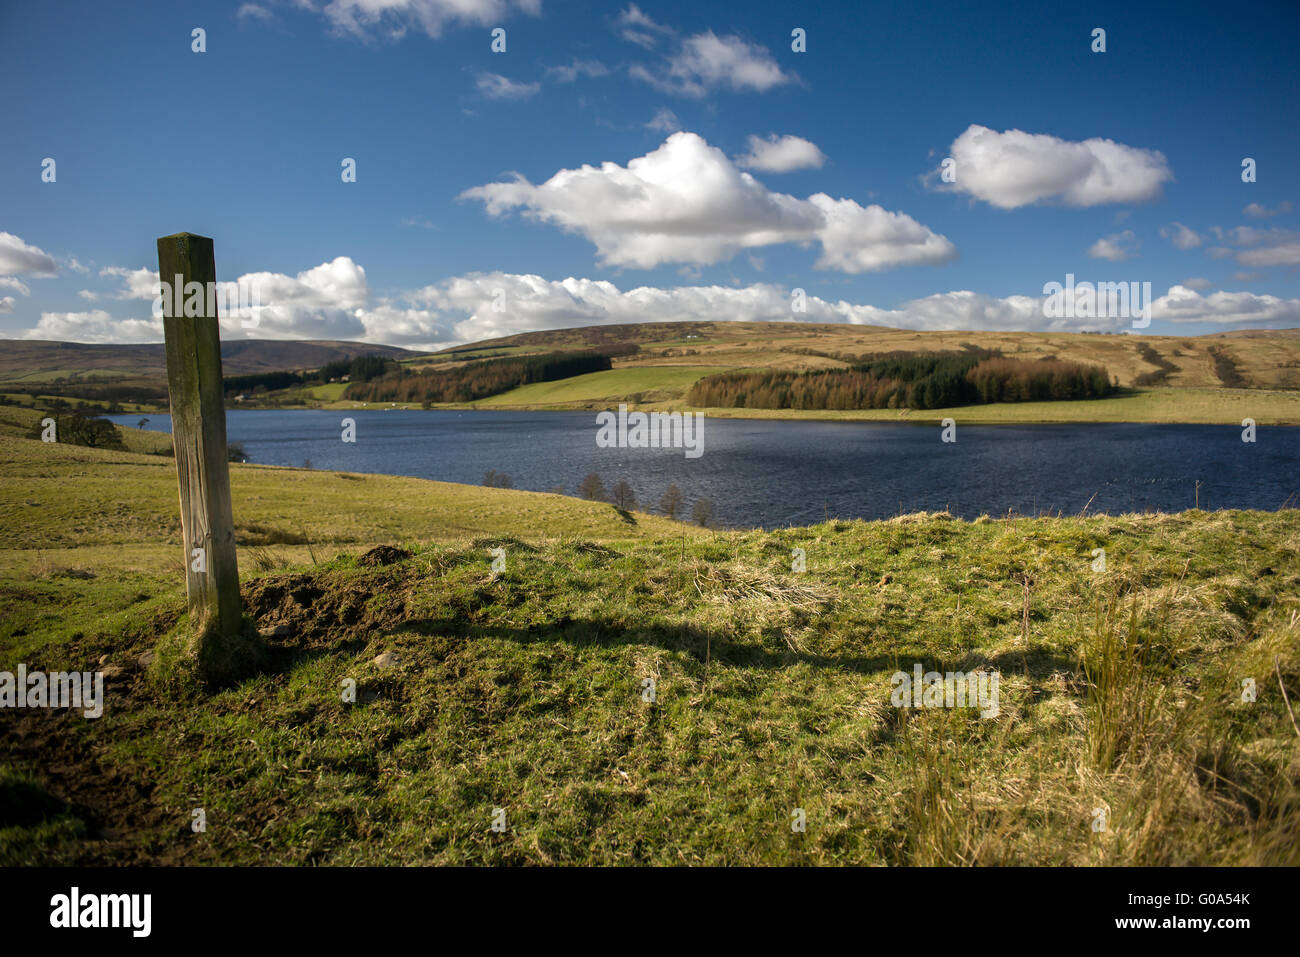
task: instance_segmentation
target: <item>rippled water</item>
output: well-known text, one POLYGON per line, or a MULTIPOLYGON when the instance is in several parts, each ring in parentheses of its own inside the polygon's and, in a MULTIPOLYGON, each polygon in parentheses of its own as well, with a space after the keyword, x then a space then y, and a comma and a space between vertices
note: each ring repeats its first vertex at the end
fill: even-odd
MULTIPOLYGON (((741 527, 770 527, 840 517, 880 518, 911 511, 948 509, 958 515, 1057 512, 1076 514, 1091 501, 1090 512, 1175 511, 1193 507, 1199 480, 1201 508, 1275 508, 1300 503, 1300 427, 1259 428, 1255 444, 1242 443, 1240 426, 1118 424, 958 426, 956 443, 942 444, 938 425, 706 419, 701 457, 688 459, 680 449, 598 449, 595 412, 231 410, 227 418, 228 440, 242 443, 252 462, 333 470, 382 473, 478 484, 490 468, 510 475, 516 488, 543 491, 561 487, 571 495, 587 472, 599 472, 607 488, 622 477, 633 487, 642 508, 655 506, 667 485, 677 483, 689 504, 701 496, 712 500, 719 524, 741 527), (356 444, 341 442, 341 419, 356 419, 356 444)), ((169 431, 167 415, 150 416, 149 429, 169 431)), ((115 422, 135 426, 140 415, 110 416, 115 422)))

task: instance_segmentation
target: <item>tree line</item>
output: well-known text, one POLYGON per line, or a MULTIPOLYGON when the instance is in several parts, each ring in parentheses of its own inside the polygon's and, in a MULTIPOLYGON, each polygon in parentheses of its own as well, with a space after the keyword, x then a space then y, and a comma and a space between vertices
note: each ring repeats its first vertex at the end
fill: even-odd
POLYGON ((718 374, 701 379, 689 390, 688 401, 696 407, 720 407, 825 410, 879 409, 884 408, 933 409, 994 402, 1094 398, 1113 391, 1106 368, 1048 358, 1035 361, 1004 358, 985 349, 962 352, 894 353, 876 357, 846 368, 801 372, 778 370, 718 374))
POLYGON ((419 402, 423 403, 470 402, 501 393, 525 384, 557 380, 613 368, 610 358, 606 353, 557 352, 540 355, 482 360, 444 370, 401 370, 364 383, 352 383, 344 393, 346 399, 371 402, 419 402))
POLYGON ((260 388, 266 391, 274 391, 310 383, 324 383, 347 376, 354 382, 365 382, 385 374, 391 368, 398 368, 400 364, 378 355, 363 355, 330 362, 316 370, 307 372, 277 371, 228 376, 223 377, 223 388, 225 393, 250 393, 260 388))

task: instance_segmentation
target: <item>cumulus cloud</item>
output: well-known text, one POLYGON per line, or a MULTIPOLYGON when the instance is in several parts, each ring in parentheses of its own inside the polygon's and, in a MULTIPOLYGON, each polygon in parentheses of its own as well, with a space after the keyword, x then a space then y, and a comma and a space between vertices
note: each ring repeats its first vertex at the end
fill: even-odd
POLYGON ((711 264, 730 258, 742 250, 783 243, 819 241, 823 250, 816 266, 856 273, 899 265, 943 263, 957 253, 951 242, 906 215, 818 193, 804 200, 769 190, 695 133, 674 133, 657 149, 622 166, 612 162, 561 171, 537 186, 522 176, 469 189, 461 197, 482 201, 490 215, 499 216, 517 208, 534 219, 586 237, 594 244, 603 263, 649 269, 664 263, 711 264))
POLYGON ((951 144, 950 155, 955 161, 956 181, 941 188, 966 193, 999 208, 1010 209, 1051 200, 1075 207, 1146 201, 1160 196, 1163 182, 1172 180, 1172 173, 1163 154, 1157 151, 1127 146, 1102 137, 1072 142, 1045 134, 1032 134, 1013 129, 1001 133, 981 125, 972 125, 951 144))
POLYGON ((1270 295, 1262 295, 1249 292, 1230 292, 1220 291, 1205 295, 1185 286, 1175 285, 1163 296, 1155 300, 1152 306, 1152 318, 1178 323, 1219 323, 1235 325, 1267 325, 1292 326, 1300 323, 1300 299, 1284 299, 1270 295))
POLYGON ((1199 246, 1202 241, 1200 236, 1194 231, 1178 222, 1174 222, 1160 228, 1159 232, 1161 237, 1170 241, 1176 248, 1187 249, 1199 246))
MULTIPOLYGON (((536 275, 495 272, 464 274, 372 303, 363 268, 345 256, 293 275, 265 272, 241 275, 238 283, 256 286, 261 309, 258 328, 245 327, 253 311, 240 308, 222 316, 222 338, 338 338, 432 349, 494 337, 586 325, 679 321, 782 321, 834 322, 925 330, 1082 331, 1124 331, 1132 326, 1129 318, 1070 319, 1044 317, 1044 295, 990 296, 968 290, 956 290, 911 300, 890 308, 805 295, 803 312, 793 311, 793 289, 770 282, 746 286, 690 285, 666 288, 645 286, 623 289, 608 281, 571 277, 556 281, 536 275)), ((1152 303, 1152 318, 1171 322, 1256 326, 1300 325, 1300 301, 1244 292, 1216 292, 1203 296, 1188 283, 1177 285, 1152 303)), ((150 318, 116 319, 103 309, 86 312, 46 312, 25 337, 86 342, 138 342, 163 340, 161 320, 150 318)))
POLYGON ((536 94, 540 88, 540 83, 518 83, 498 74, 485 72, 478 75, 476 81, 477 89, 481 94, 490 99, 526 99, 536 94))
POLYGON ((67 341, 89 343, 129 343, 162 341, 163 336, 161 320, 127 319, 116 319, 104 310, 94 310, 89 312, 43 312, 36 326, 23 334, 23 338, 30 339, 67 341))
POLYGON ((1236 253, 1235 258, 1240 265, 1252 267, 1287 266, 1300 265, 1300 232, 1277 228, 1266 230, 1243 226, 1227 232, 1230 241, 1241 247, 1246 247, 1236 253))
MULTIPOLYGON (((688 320, 711 321, 784 321, 833 322, 933 330, 1078 331, 1120 331, 1131 328, 1132 318, 1045 318, 1042 295, 1015 295, 999 298, 963 289, 910 300, 892 309, 806 296, 806 312, 793 313, 791 290, 778 284, 760 283, 744 287, 717 286, 641 287, 623 290, 611 282, 583 279, 545 280, 542 276, 499 273, 465 274, 411 293, 410 304, 421 308, 390 314, 378 310, 367 313, 368 334, 374 341, 419 342, 430 347, 528 332, 587 325, 688 320), (492 307, 500 290, 507 308, 499 313, 492 307)), ((1184 286, 1175 286, 1152 303, 1152 317, 1178 323, 1216 323, 1246 325, 1293 325, 1300 321, 1300 301, 1253 294, 1218 292, 1205 297, 1184 286)))
POLYGON ((1130 229, 1123 232, 1100 238, 1088 248, 1088 255, 1092 258, 1116 262, 1125 260, 1135 255, 1129 244, 1136 243, 1136 234, 1130 229))
POLYGON ((0 314, 12 312, 16 303, 15 297, 10 296, 0 297, 0 314))
POLYGON ((55 260, 38 247, 28 244, 17 236, 7 232, 0 231, 0 276, 12 276, 22 274, 27 274, 40 278, 53 277, 57 272, 57 265, 55 260))
POLYGON ((782 173, 805 168, 821 168, 827 159, 820 149, 811 141, 792 135, 780 136, 773 134, 766 138, 751 134, 748 139, 748 153, 735 158, 736 165, 742 168, 775 173, 782 173))
MULTIPOLYGON (((270 272, 247 273, 229 282, 243 289, 241 301, 232 301, 219 313, 222 338, 362 339, 366 334, 366 325, 361 317, 369 297, 364 269, 348 257, 341 256, 293 276, 270 272)), ((64 338, 74 341, 159 341, 162 337, 162 324, 157 319, 114 319, 105 309, 82 313, 45 313, 31 338, 64 338), (114 339, 116 325, 122 326, 122 335, 114 339), (67 334, 50 335, 53 329, 67 334)), ((122 285, 113 298, 150 302, 150 312, 160 290, 157 272, 148 268, 105 267, 100 274, 121 279, 122 285)), ((96 294, 83 294, 83 298, 94 299, 96 294)))
POLYGON ((1220 246, 1209 248, 1206 253, 1217 259, 1234 258, 1240 265, 1252 267, 1287 266, 1300 265, 1300 232, 1280 228, 1262 229, 1251 226, 1240 226, 1228 229, 1215 226, 1210 228, 1210 232, 1220 241, 1238 247, 1220 246))
MULTIPOLYGON (((540 14, 541 0, 330 0, 318 9, 329 21, 335 33, 367 39, 377 36, 398 40, 410 29, 416 29, 435 39, 449 27, 480 26, 497 26, 508 16, 516 11, 535 16, 540 14)), ((313 6, 308 2, 304 4, 311 10, 313 6)))
POLYGON ((111 266, 100 269, 100 276, 121 279, 122 285, 113 297, 119 299, 136 299, 151 300, 157 295, 159 287, 159 278, 157 270, 144 267, 137 269, 111 266))
MULTIPOLYGON (((713 91, 760 92, 798 81, 796 75, 781 68, 766 47, 734 35, 717 36, 711 29, 682 39, 674 52, 664 56, 654 65, 635 64, 629 68, 629 75, 671 94, 700 99, 713 91)), ((621 35, 649 49, 657 45, 661 35, 635 29, 624 29, 621 35)))
POLYGON ((1209 288, 1214 284, 1206 278, 1196 277, 1185 279, 1180 285, 1195 290, 1203 290, 1209 288))
POLYGON ((1290 212, 1292 205, 1290 201, 1284 201, 1275 209, 1270 209, 1257 203, 1250 203, 1243 209, 1243 213, 1248 216, 1254 218, 1270 218, 1274 216, 1290 212))
POLYGON ((24 296, 30 295, 30 288, 22 281, 14 277, 0 276, 0 289, 11 289, 18 292, 24 296))

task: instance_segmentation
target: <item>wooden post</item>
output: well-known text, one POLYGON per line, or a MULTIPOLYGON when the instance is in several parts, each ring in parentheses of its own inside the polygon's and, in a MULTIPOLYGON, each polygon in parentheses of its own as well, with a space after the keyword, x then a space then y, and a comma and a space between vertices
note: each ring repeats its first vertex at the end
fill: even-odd
POLYGON ((160 278, 163 284, 163 320, 173 442, 177 469, 188 600, 195 644, 188 648, 202 672, 223 672, 236 651, 232 645, 241 633, 242 617, 229 479, 223 383, 215 289, 214 240, 184 232, 157 239, 160 278))

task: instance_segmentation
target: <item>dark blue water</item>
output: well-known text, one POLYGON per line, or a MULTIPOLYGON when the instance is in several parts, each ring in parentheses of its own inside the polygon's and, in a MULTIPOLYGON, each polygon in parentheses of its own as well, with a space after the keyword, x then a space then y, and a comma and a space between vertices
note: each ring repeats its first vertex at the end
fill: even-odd
MULTIPOLYGON (((597 448, 595 412, 233 410, 227 413, 228 440, 242 444, 252 462, 329 470, 386 473, 479 485, 488 469, 510 474, 515 488, 544 491, 560 487, 572 495, 586 473, 599 472, 607 489, 623 478, 634 488, 641 509, 654 510, 667 485, 677 483, 689 507, 700 496, 712 500, 719 524, 737 527, 770 527, 839 518, 884 518, 903 512, 947 509, 960 516, 1055 513, 1076 514, 1091 502, 1089 512, 1180 511, 1194 506, 1198 481, 1201 508, 1277 508, 1300 504, 1300 428, 1259 428, 1255 444, 1242 443, 1239 426, 1111 424, 1010 426, 958 425, 956 443, 942 444, 938 425, 706 419, 700 458, 686 458, 682 450, 597 448), (341 442, 341 420, 348 416, 356 421, 356 444, 341 442)), ((169 416, 154 415, 146 428, 169 431, 169 416)), ((136 426, 140 415, 110 416, 120 424, 136 426)))

